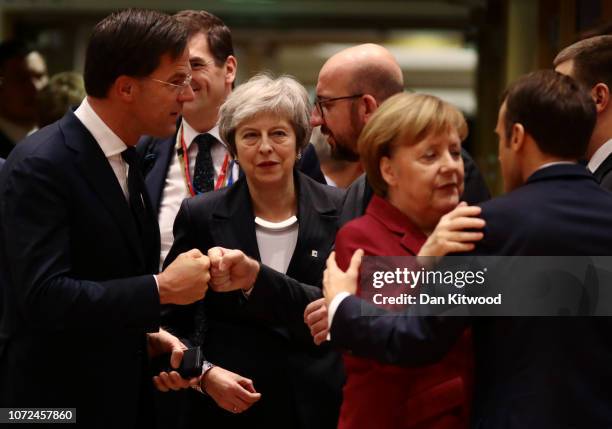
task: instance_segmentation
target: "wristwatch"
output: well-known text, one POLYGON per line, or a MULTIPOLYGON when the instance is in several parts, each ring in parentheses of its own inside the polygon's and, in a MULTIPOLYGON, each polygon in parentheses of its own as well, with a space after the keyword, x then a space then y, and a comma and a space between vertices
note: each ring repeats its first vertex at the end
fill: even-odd
POLYGON ((207 372, 216 366, 214 364, 210 362, 205 360, 202 364, 202 372, 200 378, 199 384, 191 387, 193 388, 201 393, 206 395, 206 383, 204 382, 204 378, 207 372))

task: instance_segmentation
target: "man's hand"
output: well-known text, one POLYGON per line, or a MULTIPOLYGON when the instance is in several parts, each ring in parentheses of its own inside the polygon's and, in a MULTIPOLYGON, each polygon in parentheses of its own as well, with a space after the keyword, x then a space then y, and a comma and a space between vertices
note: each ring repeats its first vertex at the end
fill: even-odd
POLYGON ((181 254, 161 273, 157 277, 161 304, 176 304, 183 305, 192 303, 201 299, 205 296, 210 278, 209 270, 210 264, 209 258, 196 249, 193 249, 189 251, 181 254))
POLYGON ((227 249, 220 247, 214 247, 208 250, 208 255, 211 265, 211 288, 217 292, 227 292, 241 289, 245 291, 251 289, 257 277, 260 267, 259 263, 246 255, 242 251, 234 249, 227 249))
POLYGON ((324 298, 321 298, 308 304, 304 313, 304 321, 309 328, 315 344, 318 345, 326 341, 329 332, 328 317, 328 312, 327 305, 324 298))
POLYGON ((323 292, 328 308, 334 297, 341 292, 347 292, 351 294, 355 294, 357 290, 358 282, 359 269, 364 253, 362 249, 358 249, 352 256, 349 267, 345 273, 337 266, 335 258, 335 252, 331 253, 327 260, 326 267, 323 278, 323 283, 324 287, 323 292))
POLYGON ((237 413, 241 413, 250 407, 261 398, 261 394, 256 392, 252 381, 251 380, 219 367, 213 367, 204 374, 202 383, 205 387, 205 392, 214 399, 218 406, 230 412, 237 413))
MULTIPOLYGON (((158 333, 147 335, 148 341, 148 352, 150 357, 154 357, 164 353, 171 353, 170 365, 174 368, 178 368, 182 359, 184 350, 186 350, 186 346, 176 337, 161 328, 158 333)), ((178 390, 186 388, 192 385, 197 385, 199 378, 195 377, 189 380, 183 379, 177 371, 171 371, 170 373, 162 372, 158 375, 153 377, 153 382, 156 388, 162 392, 166 392, 170 390, 178 390)))
POLYGON ((482 219, 477 217, 481 212, 481 208, 477 206, 468 206, 465 202, 461 202, 454 210, 441 217, 435 229, 420 250, 418 254, 419 260, 421 264, 427 267, 433 264, 424 257, 440 257, 451 253, 464 252, 468 252, 474 249, 475 243, 483 238, 483 233, 468 230, 478 230, 484 228, 486 222, 482 219))

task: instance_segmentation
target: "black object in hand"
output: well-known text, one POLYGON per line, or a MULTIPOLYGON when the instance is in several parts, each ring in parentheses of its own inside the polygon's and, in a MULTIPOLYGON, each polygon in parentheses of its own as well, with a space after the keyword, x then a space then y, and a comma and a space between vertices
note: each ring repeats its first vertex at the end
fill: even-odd
POLYGON ((177 371, 185 379, 201 375, 203 363, 205 359, 199 347, 195 347, 185 350, 180 365, 178 369, 172 368, 170 361, 171 354, 169 353, 164 354, 157 357, 152 360, 152 367, 156 375, 163 371, 166 372, 177 371))

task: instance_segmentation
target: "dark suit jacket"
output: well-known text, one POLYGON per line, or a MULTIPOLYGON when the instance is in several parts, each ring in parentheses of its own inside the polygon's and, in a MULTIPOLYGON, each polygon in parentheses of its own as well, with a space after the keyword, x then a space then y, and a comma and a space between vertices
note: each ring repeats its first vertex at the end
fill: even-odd
MULTIPOLYGON (((142 137, 137 145, 137 149, 140 155, 145 179, 145 183, 154 208, 159 211, 160 204, 167 175, 176 141, 176 132, 173 136, 166 138, 156 138, 148 136, 142 137)), ((319 182, 326 183, 320 168, 313 145, 309 145, 301 159, 298 163, 298 169, 319 182)), ((240 178, 244 174, 240 170, 240 178)))
MULTIPOLYGON (((341 226, 347 222, 359 216, 363 215, 373 195, 373 190, 367 182, 366 174, 363 174, 348 188, 340 219, 341 226)), ((469 204, 477 204, 487 200, 491 197, 486 184, 477 166, 467 151, 462 148, 462 156, 464 163, 464 192, 461 199, 469 204)))
MULTIPOLYGON (((285 276, 264 265, 248 300, 242 292, 218 293, 209 290, 204 302, 207 322, 205 331, 195 336, 203 338, 203 350, 208 360, 220 366, 252 379, 257 390, 262 393, 262 399, 247 411, 239 415, 232 415, 215 406, 209 398, 194 392, 194 424, 205 422, 212 427, 319 428, 335 428, 341 399, 342 371, 339 355, 326 347, 316 347, 303 321, 303 312, 307 303, 321 295, 322 274, 327 256, 331 250, 337 228, 337 218, 344 191, 319 184, 297 171, 295 177, 298 202, 299 231, 297 244, 285 276)), ((198 248, 204 252, 214 246, 240 249, 251 257, 260 260, 255 231, 254 217, 247 181, 243 178, 229 188, 184 200, 174 226, 175 241, 167 259, 168 264, 184 249, 198 248)), ((193 332, 203 327, 193 325, 199 305, 176 312, 169 320, 170 327, 182 336, 193 337, 193 332)))
MULTIPOLYGON (((610 335, 612 324, 609 318, 477 318, 472 320, 475 350, 476 379, 473 416, 473 428, 595 428, 612 427, 612 392, 609 387, 612 380, 612 340, 610 335)), ((612 196, 600 187, 584 167, 577 165, 555 165, 535 172, 523 186, 506 195, 482 204, 482 217, 486 220, 485 237, 474 253, 486 255, 612 255, 612 196)), ((349 296, 339 307, 331 327, 333 343, 350 349, 355 353, 388 362, 411 365, 440 359, 469 320, 450 317, 429 318, 413 317, 359 317, 361 310, 359 298, 349 296)))
POLYGON ((27 138, 17 146, 0 172, 0 263, 6 286, 2 291, 4 303, 0 328, 0 402, 2 407, 77 407, 77 422, 85 428, 136 428, 139 406, 146 407, 145 393, 151 390, 150 375, 145 373, 146 353, 145 332, 157 331, 159 326, 159 296, 153 274, 159 250, 153 247, 147 255, 140 244, 136 224, 117 180, 99 145, 73 113, 69 112, 62 119, 27 138))
POLYGON ((609 191, 612 191, 612 155, 609 155, 599 167, 593 174, 603 188, 609 191))

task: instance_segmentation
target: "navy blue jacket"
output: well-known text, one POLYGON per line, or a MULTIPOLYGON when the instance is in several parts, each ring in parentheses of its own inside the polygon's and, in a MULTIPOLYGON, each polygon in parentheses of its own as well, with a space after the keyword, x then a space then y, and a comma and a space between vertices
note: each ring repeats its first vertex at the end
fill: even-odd
POLYGON ((28 137, 14 149, 0 172, 0 274, 4 283, 0 329, 0 407, 78 407, 77 424, 89 428, 134 428, 152 390, 150 375, 146 371, 146 332, 155 332, 159 329, 160 305, 156 282, 151 274, 157 271, 159 248, 143 249, 133 215, 114 173, 99 145, 73 113, 69 112, 63 118, 28 137))

